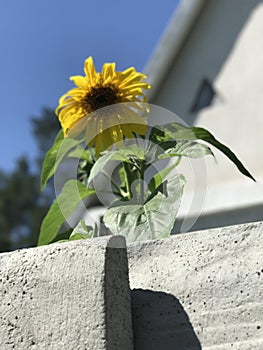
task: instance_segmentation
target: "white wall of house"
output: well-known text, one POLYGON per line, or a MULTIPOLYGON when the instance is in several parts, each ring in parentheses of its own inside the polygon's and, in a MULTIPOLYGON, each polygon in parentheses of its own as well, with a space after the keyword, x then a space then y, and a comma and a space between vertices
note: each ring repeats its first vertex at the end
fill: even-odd
MULTIPOLYGON (((222 154, 215 152, 217 164, 212 158, 198 164, 194 163, 194 170, 189 163, 182 166, 181 170, 186 174, 188 181, 181 211, 182 221, 185 216, 196 218, 202 212, 200 220, 193 228, 201 228, 263 219, 263 72, 263 2, 254 0, 212 0, 205 1, 197 17, 175 57, 171 66, 167 68, 162 80, 150 98, 152 103, 165 107, 178 115, 188 124, 193 124, 207 128, 220 140, 230 147, 253 175, 257 180, 257 184, 242 176, 231 162, 222 154), (197 112, 191 111, 201 85, 204 79, 210 81, 216 93, 216 97, 211 105, 197 112)), ((156 65, 155 54, 146 69, 154 85, 154 71, 156 65)), ((176 26, 176 14, 173 21, 176 26)), ((161 41, 159 48, 163 45, 161 41)))
POLYGON ((190 9, 195 5, 195 0, 181 0, 181 7, 185 7, 184 3, 188 4, 189 10, 180 12, 180 4, 167 30, 169 37, 168 40, 166 32, 145 68, 146 73, 153 85, 153 95, 149 97, 151 102, 169 109, 180 116, 187 122, 191 123, 195 119, 196 114, 189 112, 194 101, 200 85, 204 78, 214 81, 224 65, 233 48, 240 33, 254 9, 263 1, 256 0, 215 0, 203 1, 198 10, 197 17, 193 18, 193 22, 187 32, 183 33, 185 39, 181 43, 181 49, 177 48, 177 44, 179 33, 177 33, 177 24, 183 25, 179 22, 185 22, 189 16, 193 16, 190 9), (158 74, 158 65, 161 66, 163 61, 162 53, 165 49, 170 52, 165 54, 173 57, 175 48, 177 52, 170 65, 163 70, 162 79, 156 88, 155 82, 155 78, 158 74))

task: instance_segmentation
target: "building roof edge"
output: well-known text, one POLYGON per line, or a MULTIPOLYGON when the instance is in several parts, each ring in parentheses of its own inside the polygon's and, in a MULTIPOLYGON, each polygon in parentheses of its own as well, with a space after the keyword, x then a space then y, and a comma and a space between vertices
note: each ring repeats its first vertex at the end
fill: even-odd
POLYGON ((144 68, 144 72, 149 78, 148 80, 152 87, 150 91, 147 92, 147 97, 149 100, 153 99, 157 92, 163 79, 176 56, 179 52, 182 45, 206 1, 204 0, 181 0, 176 8, 174 13, 164 32, 152 53, 149 60, 144 68))

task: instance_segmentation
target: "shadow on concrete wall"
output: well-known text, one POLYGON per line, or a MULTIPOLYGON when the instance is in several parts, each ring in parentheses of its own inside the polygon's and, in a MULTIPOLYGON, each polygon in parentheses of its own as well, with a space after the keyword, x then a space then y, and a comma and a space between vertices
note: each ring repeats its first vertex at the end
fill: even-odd
POLYGON ((180 303, 176 297, 170 294, 150 290, 136 289, 131 290, 132 310, 132 315, 134 339, 134 350, 158 350, 162 349, 167 350, 197 350, 201 349, 200 343, 194 331, 188 316, 180 303))

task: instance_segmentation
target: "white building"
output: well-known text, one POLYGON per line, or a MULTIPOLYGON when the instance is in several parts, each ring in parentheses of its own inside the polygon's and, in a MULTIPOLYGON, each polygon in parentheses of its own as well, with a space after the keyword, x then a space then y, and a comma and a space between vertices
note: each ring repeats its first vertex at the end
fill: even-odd
POLYGON ((190 221, 185 223, 179 230, 199 229, 253 221, 263 220, 263 1, 255 0, 182 0, 145 69, 153 88, 148 96, 151 103, 164 107, 174 112, 190 125, 196 125, 206 128, 219 140, 230 147, 257 181, 256 183, 242 175, 230 161, 222 154, 213 149, 217 159, 207 159, 191 172, 186 166, 181 167, 188 180, 181 212, 181 219, 188 217, 190 221), (199 219, 193 224, 200 213, 199 219), (205 167, 207 172, 207 179, 205 173, 205 167))

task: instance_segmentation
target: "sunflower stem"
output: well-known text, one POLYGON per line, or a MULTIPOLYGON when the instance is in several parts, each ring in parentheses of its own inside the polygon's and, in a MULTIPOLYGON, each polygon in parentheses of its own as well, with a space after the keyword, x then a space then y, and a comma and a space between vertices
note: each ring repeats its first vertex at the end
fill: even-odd
POLYGON ((140 165, 139 175, 140 177, 140 194, 141 198, 140 198, 142 203, 144 203, 145 192, 144 179, 144 175, 145 171, 147 168, 147 167, 143 161, 140 165))
POLYGON ((130 165, 129 163, 123 162, 124 173, 125 175, 126 188, 129 201, 132 197, 132 194, 131 187, 133 179, 132 172, 130 165))
POLYGON ((116 190, 118 192, 113 194, 118 194, 120 198, 121 197, 123 196, 123 192, 115 182, 108 176, 106 172, 102 171, 102 173, 107 179, 107 180, 111 182, 112 185, 116 190))

